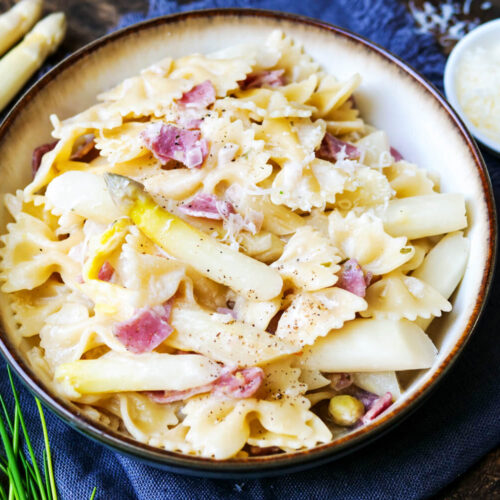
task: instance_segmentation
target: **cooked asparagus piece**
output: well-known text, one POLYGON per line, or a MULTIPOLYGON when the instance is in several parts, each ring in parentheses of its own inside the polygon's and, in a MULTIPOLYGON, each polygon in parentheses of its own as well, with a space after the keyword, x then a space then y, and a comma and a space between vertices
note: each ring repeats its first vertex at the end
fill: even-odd
POLYGON ((66 32, 66 21, 64 13, 55 13, 48 16, 36 24, 34 28, 28 33, 23 41, 4 56, 0 61, 0 111, 11 100, 41 65, 49 54, 55 51, 61 42, 66 32))
POLYGON ((174 257, 189 264, 200 273, 214 281, 225 285, 253 300, 269 300, 277 296, 281 291, 283 283, 279 273, 265 264, 234 250, 160 207, 144 190, 142 185, 126 177, 115 174, 106 174, 105 179, 114 202, 131 218, 134 223, 144 234, 174 257))
POLYGON ((0 16, 0 56, 2 55, 21 39, 22 36, 30 30, 37 20, 41 17, 42 9, 42 0, 22 0, 0 16))

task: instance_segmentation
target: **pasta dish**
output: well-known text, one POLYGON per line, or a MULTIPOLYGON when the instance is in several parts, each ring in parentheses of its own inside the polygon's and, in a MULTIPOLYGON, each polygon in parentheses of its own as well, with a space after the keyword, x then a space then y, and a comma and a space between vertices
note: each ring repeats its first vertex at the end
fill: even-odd
POLYGON ((98 96, 97 104, 68 119, 51 115, 53 142, 38 146, 33 153, 33 180, 23 189, 4 196, 12 219, 2 240, 0 270, 4 324, 16 347, 43 382, 86 415, 141 442, 172 451, 217 459, 283 453, 312 448, 367 424, 390 411, 402 394, 397 372, 430 368, 438 353, 426 330, 433 319, 453 308, 448 300, 464 275, 469 245, 461 230, 467 226, 464 196, 457 193, 440 193, 438 176, 408 161, 391 145, 387 134, 362 120, 354 95, 362 79, 357 73, 344 80, 326 73, 294 40, 277 30, 258 45, 239 45, 206 55, 196 54, 164 59, 98 96))

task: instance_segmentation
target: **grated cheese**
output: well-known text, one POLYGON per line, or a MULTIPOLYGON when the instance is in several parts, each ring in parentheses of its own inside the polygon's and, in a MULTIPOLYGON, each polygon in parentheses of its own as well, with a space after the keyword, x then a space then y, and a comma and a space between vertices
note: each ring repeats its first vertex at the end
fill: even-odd
POLYGON ((458 100, 464 112, 474 125, 487 136, 494 141, 500 143, 500 42, 488 47, 478 47, 465 52, 457 70, 456 83, 458 100))

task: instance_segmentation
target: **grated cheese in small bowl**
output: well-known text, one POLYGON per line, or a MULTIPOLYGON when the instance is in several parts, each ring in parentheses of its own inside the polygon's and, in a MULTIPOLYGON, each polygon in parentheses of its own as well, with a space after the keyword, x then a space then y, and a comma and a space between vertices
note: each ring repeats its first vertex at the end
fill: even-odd
POLYGON ((452 52, 447 62, 444 81, 446 96, 476 138, 491 150, 500 154, 500 19, 485 24, 470 33, 459 42, 452 52))

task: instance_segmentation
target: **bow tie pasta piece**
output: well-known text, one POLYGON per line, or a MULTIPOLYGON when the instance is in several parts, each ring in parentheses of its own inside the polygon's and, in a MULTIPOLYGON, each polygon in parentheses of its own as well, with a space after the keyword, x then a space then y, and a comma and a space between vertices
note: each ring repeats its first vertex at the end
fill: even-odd
POLYGON ((259 394, 265 399, 272 401, 276 400, 280 401, 284 398, 292 399, 304 394, 308 388, 306 384, 301 381, 301 369, 295 366, 293 357, 288 357, 269 364, 262 367, 265 373, 265 377, 259 390, 259 394))
POLYGON ((236 184, 245 188, 257 189, 256 185, 269 177, 272 173, 272 165, 268 164, 270 154, 264 150, 264 141, 256 139, 255 131, 251 128, 246 128, 241 120, 231 121, 227 116, 220 118, 213 116, 204 120, 201 126, 202 134, 210 143, 210 153, 206 160, 203 169, 206 175, 203 181, 204 191, 209 192, 216 192, 218 186, 222 183, 230 186, 236 184))
POLYGON ((367 307, 366 301, 360 297, 340 288, 333 287, 314 292, 307 292, 296 295, 291 304, 285 311, 279 320, 276 332, 277 337, 289 343, 300 347, 314 343, 318 337, 326 336, 332 329, 339 329, 348 321, 353 320, 359 311, 364 311, 367 307))
POLYGON ((26 289, 30 290, 41 285, 55 272, 59 272, 66 281, 72 281, 76 279, 79 273, 79 269, 75 261, 69 257, 68 252, 70 248, 77 244, 84 235, 77 233, 60 242, 51 229, 44 223, 36 218, 24 213, 20 213, 16 222, 7 225, 8 233, 0 238, 4 245, 0 252, 0 256, 2 263, 0 278, 4 283, 1 290, 8 293, 26 289))
POLYGON ((118 277, 126 289, 136 291, 138 295, 138 308, 163 304, 175 294, 181 281, 186 277, 186 266, 179 261, 162 256, 157 248, 155 254, 147 253, 147 239, 134 227, 126 238, 126 242, 122 247, 116 270, 118 277))
POLYGON ((164 439, 167 434, 169 428, 177 424, 179 420, 176 415, 176 406, 172 405, 157 404, 144 395, 135 393, 127 393, 116 395, 119 403, 119 416, 123 419, 123 423, 132 436, 139 441, 148 444, 164 439))
POLYGON ((301 120, 292 120, 284 118, 266 118, 260 126, 256 126, 256 138, 265 141, 265 148, 269 153, 271 159, 282 165, 289 162, 296 163, 301 166, 305 166, 315 159, 315 151, 320 145, 324 135, 326 124, 321 120, 314 122, 305 119, 301 120))
POLYGON ((328 119, 332 112, 346 102, 360 84, 361 80, 360 75, 356 73, 346 81, 339 82, 334 76, 323 74, 320 79, 318 90, 312 95, 307 104, 314 106, 317 110, 314 114, 314 118, 323 118, 328 119))
MULTIPOLYGON (((60 137, 54 148, 43 155, 40 165, 32 181, 24 190, 25 194, 29 196, 35 194, 53 180, 59 173, 69 169, 73 169, 87 166, 87 164, 80 162, 74 162, 70 161, 75 145, 78 139, 88 133, 91 130, 83 125, 71 127, 61 132, 60 137)), ((119 125, 118 122, 114 127, 119 125)))
POLYGON ((356 259, 363 269, 377 275, 385 274, 397 268, 412 258, 414 254, 414 248, 407 245, 407 238, 403 237, 394 238, 385 232, 381 219, 369 213, 365 213, 358 217, 351 211, 344 218, 338 211, 333 211, 329 217, 329 232, 333 245, 341 251, 346 258, 356 259))
POLYGON ((338 263, 341 259, 337 250, 328 239, 323 236, 319 231, 309 226, 305 226, 298 229, 286 244, 282 256, 270 266, 278 270, 284 279, 288 280, 292 285, 300 290, 313 291, 332 286, 339 280, 336 274, 340 269, 338 263))
POLYGON ((215 400, 205 397, 191 399, 182 410, 186 416, 182 424, 188 431, 184 438, 202 456, 223 459, 231 457, 247 443, 257 446, 278 446, 293 449, 299 449, 313 446, 331 440, 331 433, 319 418, 308 409, 310 405, 306 398, 296 398, 292 400, 274 401, 265 401, 253 399, 239 400, 215 400))
POLYGON ((31 337, 39 334, 40 330, 44 324, 47 317, 61 308, 65 302, 75 300, 74 294, 68 286, 53 278, 49 278, 45 283, 31 290, 23 290, 9 294, 9 301, 12 312, 12 317, 8 316, 6 317, 17 324, 16 335, 20 337, 31 337))
POLYGON ((274 204, 267 195, 248 195, 246 190, 241 189, 239 185, 234 185, 226 192, 235 207, 245 210, 251 209, 264 214, 264 219, 262 225, 262 229, 270 232, 278 236, 282 236, 292 234, 299 228, 305 225, 304 219, 292 211, 286 206, 274 204))
POLYGON ((234 307, 234 313, 237 319, 256 328, 263 330, 266 330, 271 320, 279 311, 281 304, 281 300, 279 297, 269 301, 253 301, 240 296, 236 296, 234 307))
POLYGON ((305 53, 302 45, 283 33, 281 30, 275 30, 269 36, 266 41, 265 45, 276 49, 281 55, 281 56, 275 67, 285 69, 284 75, 287 82, 298 82, 306 79, 319 71, 319 64, 314 61, 309 55, 305 53))
MULTIPOLYGON (((171 74, 167 77, 153 72, 146 72, 140 75, 128 78, 112 89, 98 96, 105 114, 130 118, 138 118, 147 116, 161 117, 170 113, 176 101, 180 99, 184 93, 190 90, 196 83, 192 80, 171 74)), ((103 129, 99 125, 96 129, 103 129)))
POLYGON ((325 337, 317 340, 314 345, 306 347, 300 360, 300 366, 309 369, 316 369, 326 373, 390 371, 420 369, 429 368, 435 362, 437 350, 432 342, 419 326, 405 319, 397 321, 377 319, 356 319, 345 324, 341 329, 335 330, 325 337))
POLYGON ((276 90, 283 94, 288 101, 293 103, 304 104, 310 99, 316 88, 318 80, 318 78, 314 73, 307 78, 299 82, 294 82, 284 86, 276 88, 276 90))
POLYGON ((293 346, 277 338, 271 334, 249 324, 238 321, 225 322, 221 320, 220 315, 189 304, 176 302, 172 311, 171 323, 175 330, 165 341, 167 345, 181 350, 198 352, 212 359, 231 366, 246 367, 258 365, 278 359, 298 351, 300 347, 293 346))
POLYGON ((363 120, 359 115, 359 110, 353 107, 353 99, 348 99, 344 104, 329 113, 327 117, 324 118, 327 124, 327 130, 335 136, 353 133, 354 132, 362 133, 365 129, 365 124, 363 120))
POLYGON ((390 183, 391 187, 395 192, 397 198, 403 198, 422 195, 427 195, 435 193, 434 189, 435 187, 434 183, 425 170, 419 168, 415 165, 402 160, 397 162, 383 170, 384 174, 390 183))
POLYGON ((366 311, 361 312, 361 316, 395 320, 403 318, 413 321, 418 317, 427 318, 434 316, 441 316, 441 311, 447 312, 451 310, 451 304, 437 291, 433 287, 414 277, 404 275, 398 272, 392 272, 367 288, 366 299, 368 306, 366 311))
POLYGON ((206 56, 210 59, 235 60, 245 60, 252 66, 252 72, 256 72, 269 69, 276 66, 281 55, 277 48, 266 44, 261 44, 257 45, 253 43, 247 43, 231 46, 211 53, 206 56))
POLYGON ((199 54, 195 54, 175 60, 172 67, 172 71, 169 76, 170 79, 187 79, 192 82, 192 86, 210 80, 215 88, 217 97, 225 97, 231 91, 239 88, 238 82, 245 79, 246 75, 251 72, 253 60, 244 58, 220 59, 207 57, 199 54))
POLYGON ((362 153, 362 163, 373 168, 380 168, 390 166, 394 161, 390 151, 390 144, 386 132, 380 130, 376 130, 356 142, 355 145, 362 153))
POLYGON ((96 148, 100 151, 100 155, 106 158, 111 165, 126 162, 147 155, 148 151, 144 144, 141 134, 147 127, 148 123, 138 122, 127 122, 120 126, 110 130, 101 130, 95 139, 96 148))
POLYGON ((342 210, 350 210, 355 207, 372 207, 386 204, 394 194, 393 190, 386 177, 377 170, 366 167, 357 167, 349 176, 345 182, 343 191, 335 197, 335 205, 342 210))
POLYGON ((226 108, 244 110, 248 112, 251 119, 259 121, 265 118, 269 118, 273 119, 287 117, 310 117, 315 110, 313 106, 288 101, 286 97, 280 91, 262 88, 255 89, 240 90, 235 93, 235 97, 230 97, 216 102, 215 109, 222 109, 226 108))
POLYGON ((113 320, 97 315, 90 317, 88 307, 81 303, 73 302, 67 302, 56 312, 47 317, 44 325, 40 331, 40 346, 45 350, 45 357, 54 372, 59 365, 79 360, 86 352, 96 347, 104 345, 118 352, 125 352, 125 348, 115 337, 112 332, 113 320))
POLYGON ((313 159, 310 165, 303 167, 294 162, 285 163, 273 181, 271 198, 272 202, 278 205, 282 204, 294 210, 298 209, 305 212, 309 212, 314 208, 324 209, 327 203, 334 204, 337 195, 343 191, 348 175, 330 163, 320 159, 313 159))

